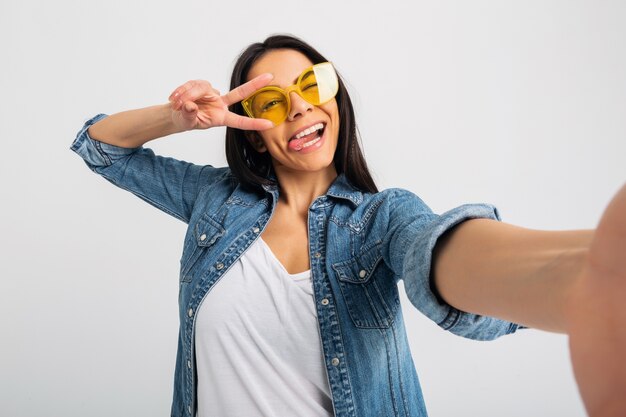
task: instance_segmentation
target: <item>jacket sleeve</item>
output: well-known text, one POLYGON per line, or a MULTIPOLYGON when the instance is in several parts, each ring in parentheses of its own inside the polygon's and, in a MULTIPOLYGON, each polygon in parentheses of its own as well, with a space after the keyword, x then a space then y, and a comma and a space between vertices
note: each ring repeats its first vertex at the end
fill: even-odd
POLYGON ((389 214, 389 226, 383 247, 386 248, 383 255, 386 261, 397 276, 404 281, 405 290, 410 301, 419 310, 442 328, 460 336, 476 340, 491 340, 506 334, 512 333, 522 326, 495 318, 463 312, 448 304, 436 293, 431 277, 431 265, 433 249, 439 237, 456 225, 468 219, 481 218, 500 220, 496 207, 486 204, 468 204, 457 207, 440 215, 434 214, 419 197, 407 190, 398 189, 393 206, 389 214))
POLYGON ((86 121, 69 148, 81 157, 90 169, 115 185, 132 193, 168 214, 188 223, 197 197, 202 188, 230 175, 230 169, 226 167, 214 167, 210 165, 197 165, 177 159, 157 155, 150 149, 142 146, 134 148, 124 148, 104 143, 91 138, 88 133, 89 126, 108 116, 104 114, 99 114, 86 121))

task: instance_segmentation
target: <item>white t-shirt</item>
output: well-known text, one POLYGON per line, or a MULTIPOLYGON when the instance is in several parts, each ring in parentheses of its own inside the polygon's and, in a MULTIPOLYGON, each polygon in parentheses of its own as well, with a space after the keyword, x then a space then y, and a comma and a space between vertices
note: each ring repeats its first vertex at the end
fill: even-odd
POLYGON ((311 280, 310 270, 295 274, 289 274, 260 236, 215 285, 201 304, 196 318, 195 343, 198 378, 198 417, 238 417, 273 416, 328 417, 333 415, 332 401, 322 354, 311 280))

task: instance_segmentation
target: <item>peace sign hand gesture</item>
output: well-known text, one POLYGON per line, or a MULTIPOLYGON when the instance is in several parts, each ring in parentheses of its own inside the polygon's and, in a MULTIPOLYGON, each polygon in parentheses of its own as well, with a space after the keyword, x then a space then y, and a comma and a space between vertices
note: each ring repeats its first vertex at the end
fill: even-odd
POLYGON ((228 110, 228 106, 244 99, 260 88, 266 86, 273 78, 272 74, 266 73, 260 75, 222 96, 207 80, 195 80, 189 81, 175 89, 169 97, 172 113, 172 121, 180 131, 196 129, 206 129, 217 126, 227 126, 245 130, 264 130, 274 127, 273 123, 268 120, 251 118, 238 115, 228 110))

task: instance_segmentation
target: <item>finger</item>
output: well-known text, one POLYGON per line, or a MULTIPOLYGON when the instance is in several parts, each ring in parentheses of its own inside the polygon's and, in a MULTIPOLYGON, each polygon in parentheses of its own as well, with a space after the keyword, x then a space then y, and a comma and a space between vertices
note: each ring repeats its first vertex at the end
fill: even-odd
POLYGON ((182 103, 189 101, 195 101, 201 98, 207 100, 213 97, 220 97, 216 90, 209 85, 205 83, 201 83, 193 86, 182 94, 179 98, 182 103))
POLYGON ((219 97, 219 92, 213 88, 209 82, 202 80, 189 81, 189 82, 182 86, 178 92, 173 93, 174 99, 174 109, 177 110, 187 101, 194 101, 201 97, 209 98, 215 96, 219 97))
POLYGON ((192 80, 185 83, 178 87, 172 92, 168 98, 169 101, 177 100, 180 96, 183 93, 191 87, 195 81, 192 80))
POLYGON ((264 119, 257 118, 253 118, 241 116, 231 112, 227 112, 224 119, 224 125, 235 128, 243 130, 266 130, 270 128, 274 127, 274 125, 271 121, 264 119))
POLYGON ((264 73, 241 85, 232 90, 228 93, 221 97, 226 105, 229 105, 243 100, 249 96, 254 92, 259 89, 269 84, 269 82, 273 79, 273 75, 270 73, 264 73))
POLYGON ((190 88, 192 84, 189 82, 182 85, 184 86, 179 87, 170 95, 169 100, 171 102, 172 110, 177 111, 181 109, 184 103, 182 100, 180 100, 181 95, 185 92, 190 88))
POLYGON ((194 102, 190 101, 186 102, 185 101, 183 108, 186 113, 194 113, 198 108, 198 107, 194 102))

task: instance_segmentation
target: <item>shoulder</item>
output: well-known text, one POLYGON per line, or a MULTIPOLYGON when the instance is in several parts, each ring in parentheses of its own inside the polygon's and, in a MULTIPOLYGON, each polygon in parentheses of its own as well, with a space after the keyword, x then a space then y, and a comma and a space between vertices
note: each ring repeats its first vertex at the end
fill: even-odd
POLYGON ((357 205, 346 205, 336 206, 331 215, 330 220, 339 225, 347 226, 354 231, 359 233, 375 231, 379 232, 411 222, 418 218, 423 222, 433 214, 430 208, 414 193, 408 190, 400 188, 390 188, 375 193, 363 192, 362 197, 357 205))
POLYGON ((430 212, 430 209, 426 203, 417 195, 412 191, 402 188, 389 188, 375 193, 364 193, 362 205, 380 205, 386 207, 390 213, 397 213, 405 211, 426 211, 430 212))

